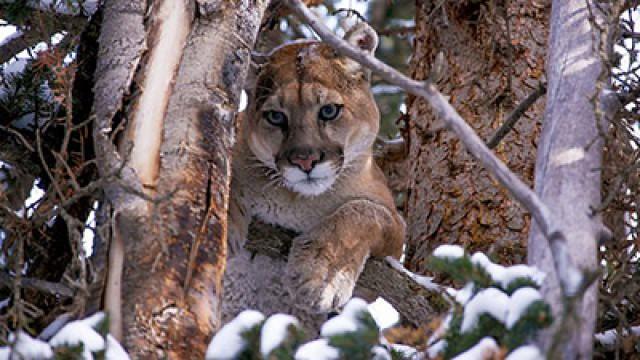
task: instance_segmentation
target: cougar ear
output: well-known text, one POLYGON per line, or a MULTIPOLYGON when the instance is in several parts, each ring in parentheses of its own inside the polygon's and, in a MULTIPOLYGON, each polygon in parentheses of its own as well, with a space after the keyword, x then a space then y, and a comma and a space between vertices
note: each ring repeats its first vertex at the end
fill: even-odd
POLYGON ((374 29, 370 27, 367 23, 363 22, 359 22, 350 28, 345 34, 344 39, 352 45, 358 48, 371 54, 373 54, 377 48, 379 39, 377 34, 374 29))
MULTIPOLYGON (((345 33, 344 40, 345 40, 352 45, 370 54, 374 53, 378 45, 379 39, 377 34, 374 29, 364 22, 359 22, 353 26, 345 33)), ((347 67, 350 72, 363 72, 368 75, 369 71, 363 68, 361 65, 354 61, 349 59, 347 63, 347 67)))

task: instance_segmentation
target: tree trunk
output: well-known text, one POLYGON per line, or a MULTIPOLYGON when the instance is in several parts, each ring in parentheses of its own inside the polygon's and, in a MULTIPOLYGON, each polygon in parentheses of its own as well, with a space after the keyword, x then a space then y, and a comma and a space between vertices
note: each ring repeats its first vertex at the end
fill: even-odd
MULTIPOLYGON (((544 81, 544 62, 548 30, 549 8, 543 2, 531 0, 491 1, 487 2, 467 1, 441 3, 421 0, 417 2, 415 52, 411 65, 412 77, 426 80, 438 52, 442 52, 447 66, 436 79, 443 93, 450 96, 453 105, 483 139, 489 140, 510 113, 544 81)), ((486 170, 471 157, 454 134, 445 129, 423 100, 411 98, 409 104, 409 161, 411 165, 407 203, 408 240, 406 264, 409 269, 422 273, 426 271, 425 260, 437 245, 451 243, 462 245, 469 251, 488 251, 504 263, 524 263, 530 218, 505 190, 492 179, 486 170)), ((538 99, 527 111, 495 149, 498 156, 521 178, 530 183, 533 178, 534 156, 544 102, 538 99)))
MULTIPOLYGON (((594 272, 597 268, 597 239, 602 228, 600 216, 594 215, 593 211, 601 202, 602 139, 599 135, 594 102, 598 97, 596 86, 601 74, 602 65, 594 44, 597 34, 589 19, 590 14, 586 2, 581 0, 557 0, 553 2, 547 71, 549 83, 549 91, 544 122, 537 155, 535 184, 537 192, 549 206, 554 216, 563 226, 574 263, 585 270, 594 272)), ((592 358, 593 336, 595 326, 598 288, 595 283, 589 288, 576 308, 578 319, 569 319, 570 324, 563 327, 563 331, 556 333, 556 328, 564 323, 560 321, 541 338, 543 348, 550 348, 552 342, 561 345, 552 349, 551 355, 565 359, 588 359, 592 358)), ((561 311, 563 302, 548 243, 538 228, 534 226, 529 238, 529 263, 548 273, 543 289, 547 301, 551 304, 556 315, 561 311)))
POLYGON ((122 339, 132 358, 194 359, 203 357, 209 339, 220 324, 221 279, 226 255, 226 227, 231 149, 234 133, 234 121, 240 93, 248 68, 251 51, 267 1, 186 2, 178 0, 158 0, 151 3, 114 0, 106 3, 96 75, 95 97, 96 128, 94 135, 101 176, 109 181, 105 192, 112 209, 113 231, 109 240, 108 267, 104 288, 103 306, 111 314, 111 332, 122 339))

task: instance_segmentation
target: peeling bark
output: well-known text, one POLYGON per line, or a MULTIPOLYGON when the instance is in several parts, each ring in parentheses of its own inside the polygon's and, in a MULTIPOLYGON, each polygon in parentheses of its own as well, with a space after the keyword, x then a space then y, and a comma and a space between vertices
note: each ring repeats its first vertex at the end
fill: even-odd
MULTIPOLYGON (((145 219, 148 215, 145 201, 126 190, 124 186, 142 191, 141 185, 132 169, 123 165, 123 160, 111 139, 116 113, 120 110, 130 86, 135 70, 144 50, 145 42, 144 15, 147 4, 143 1, 110 1, 105 6, 101 33, 98 40, 100 44, 96 69, 94 93, 94 112, 96 117, 94 131, 94 138, 97 162, 101 176, 113 175, 117 169, 121 169, 118 175, 122 181, 105 185, 105 197, 113 206, 114 218, 121 216, 122 220, 114 226, 112 236, 117 233, 119 237, 136 241, 148 235, 145 219)), ((104 294, 118 294, 119 289, 114 289, 120 282, 118 275, 121 270, 108 265, 122 261, 123 253, 109 250, 110 244, 102 244, 109 255, 105 285, 104 294)), ((104 308, 114 320, 110 324, 110 332, 118 339, 122 339, 123 334, 122 323, 118 322, 121 317, 117 299, 102 299, 104 308)), ((97 281, 106 276, 98 273, 97 281)))
POLYGON ((149 50, 147 56, 147 61, 141 72, 136 75, 140 78, 138 85, 141 89, 141 93, 133 110, 131 123, 127 126, 124 148, 128 148, 126 142, 130 141, 132 145, 130 155, 130 166, 135 169, 148 195, 153 193, 157 180, 160 160, 159 156, 162 137, 162 127, 174 80, 182 55, 182 51, 191 27, 194 10, 187 8, 188 3, 182 0, 163 0, 157 5, 157 9, 151 16, 148 33, 149 50))
POLYGON ((226 254, 226 225, 231 151, 235 119, 241 88, 248 70, 250 54, 267 1, 192 2, 156 1, 151 4, 114 0, 106 4, 96 82, 96 140, 102 176, 119 173, 119 179, 106 188, 106 198, 112 204, 113 232, 110 239, 109 266, 104 304, 112 316, 112 333, 120 335, 132 358, 194 359, 203 357, 209 339, 220 324, 220 292, 226 254), (117 149, 113 143, 117 125, 126 129, 117 149), (145 11, 150 6, 158 11, 146 20, 145 11))

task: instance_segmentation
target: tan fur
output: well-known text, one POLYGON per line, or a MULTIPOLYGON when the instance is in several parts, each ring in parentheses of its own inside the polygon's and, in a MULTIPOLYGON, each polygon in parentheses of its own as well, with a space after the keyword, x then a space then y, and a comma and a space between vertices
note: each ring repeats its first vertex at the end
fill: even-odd
MULTIPOLYGON (((247 307, 257 307, 264 312, 291 311, 274 300, 266 307, 248 295, 238 296, 237 291, 253 292, 256 299, 264 295, 260 291, 278 292, 264 282, 275 281, 283 287, 281 300, 319 312, 325 312, 343 305, 351 296, 356 280, 369 256, 400 256, 404 234, 404 223, 396 210, 384 177, 372 158, 372 145, 379 128, 379 113, 369 87, 369 73, 349 60, 338 56, 328 45, 318 42, 305 42, 287 45, 275 50, 261 70, 234 149, 230 220, 230 252, 225 287, 227 301, 237 301, 245 297, 247 307), (311 147, 325 154, 323 161, 338 171, 336 179, 327 190, 315 196, 298 192, 283 184, 283 170, 291 165, 283 154, 289 149, 301 146, 311 147), (251 259, 243 248, 247 225, 252 217, 302 233, 293 242, 288 263, 279 265, 259 256, 251 259), (335 120, 325 122, 318 118, 319 108, 326 104, 343 104, 341 115, 335 120), (283 111, 288 117, 287 130, 270 125, 262 114, 268 110, 283 111), (260 277, 253 282, 243 277, 260 277), (254 272, 275 272, 271 276, 254 272), (255 268, 253 263, 261 263, 260 268, 255 268)), ((356 32, 350 41, 362 43, 362 36, 371 36, 370 32, 356 32)), ((228 311, 242 310, 237 304, 228 311)))

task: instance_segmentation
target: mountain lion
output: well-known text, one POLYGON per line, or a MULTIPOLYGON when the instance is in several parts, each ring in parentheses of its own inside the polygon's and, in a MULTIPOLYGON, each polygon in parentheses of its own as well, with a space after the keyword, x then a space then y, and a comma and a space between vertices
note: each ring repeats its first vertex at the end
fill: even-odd
MULTIPOLYGON (((369 71, 350 59, 338 55, 329 45, 316 41, 289 43, 274 50, 258 72, 256 85, 243 118, 233 157, 229 233, 229 253, 224 282, 225 292, 223 307, 224 319, 228 320, 244 309, 253 307, 268 314, 278 312, 324 314, 341 306, 351 297, 357 279, 368 257, 400 256, 404 234, 404 222, 397 212, 385 179, 372 157, 372 147, 379 128, 379 112, 370 90, 369 71), (259 254, 251 254, 244 248, 248 226, 253 219, 294 231, 301 234, 293 239, 287 262, 259 254)), ((360 23, 347 32, 344 39, 363 50, 373 54, 378 42, 377 34, 365 23, 360 23)))

